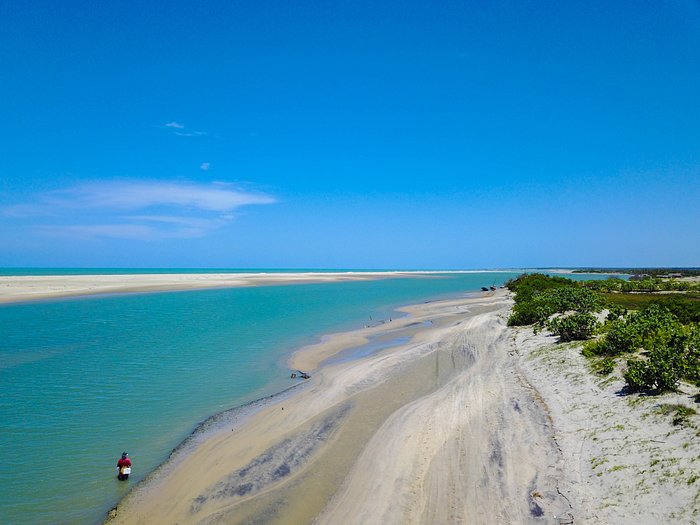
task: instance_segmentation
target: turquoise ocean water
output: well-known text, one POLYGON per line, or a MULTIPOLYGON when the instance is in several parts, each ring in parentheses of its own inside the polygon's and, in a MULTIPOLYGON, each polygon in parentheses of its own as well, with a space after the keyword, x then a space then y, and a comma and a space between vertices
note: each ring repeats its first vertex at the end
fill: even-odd
MULTIPOLYGON (((95 297, 0 306, 0 455, 3 459, 0 506, 0 522, 11 524, 58 523, 99 523, 110 508, 136 483, 166 459, 169 453, 206 417, 291 386, 284 360, 297 347, 315 341, 321 334, 359 327, 369 322, 396 316, 395 307, 435 298, 478 290, 482 285, 501 284, 517 273, 499 272, 371 281, 244 288, 95 297), (115 464, 123 450, 128 450, 134 462, 134 474, 128 483, 117 482, 115 464)), ((89 273, 80 269, 70 273, 89 273)))

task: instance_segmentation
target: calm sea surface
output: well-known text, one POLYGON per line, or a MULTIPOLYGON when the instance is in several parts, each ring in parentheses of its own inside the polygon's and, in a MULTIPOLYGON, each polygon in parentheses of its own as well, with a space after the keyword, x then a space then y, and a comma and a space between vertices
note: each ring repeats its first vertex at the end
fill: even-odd
MULTIPOLYGON (((323 334, 357 327, 396 315, 391 308, 442 296, 466 293, 494 283, 500 285, 517 273, 489 272, 373 281, 178 292, 72 299, 0 306, 0 455, 3 465, 0 522, 11 524, 58 523, 99 523, 111 507, 136 483, 167 458, 168 454, 206 417, 283 389, 292 384, 284 361, 291 351, 323 334), (123 450, 130 452, 135 471, 128 483, 117 482, 115 463, 123 450)), ((3 271, 5 275, 30 274, 15 269, 3 271)), ((120 273, 144 273, 134 269, 120 273)), ((600 275, 575 278, 606 278, 600 275)), ((69 273, 89 273, 82 269, 69 273)), ((96 270, 91 273, 116 273, 96 270)))

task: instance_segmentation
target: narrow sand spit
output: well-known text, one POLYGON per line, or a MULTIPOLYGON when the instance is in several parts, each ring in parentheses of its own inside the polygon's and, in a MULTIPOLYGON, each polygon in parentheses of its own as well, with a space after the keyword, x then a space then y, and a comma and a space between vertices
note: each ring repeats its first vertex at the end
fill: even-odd
POLYGON ((0 303, 7 303, 56 298, 105 294, 171 291, 252 286, 350 281, 405 277, 419 277, 430 272, 308 272, 304 273, 216 273, 194 274, 140 274, 94 275, 0 276, 0 303))
POLYGON ((393 322, 327 338, 295 354, 292 366, 313 371, 312 378, 299 390, 272 402, 233 427, 225 427, 164 465, 120 503, 109 524, 126 523, 419 524, 466 523, 487 524, 566 523, 572 515, 577 523, 668 523, 693 523, 698 511, 697 485, 688 482, 698 465, 698 446, 693 440, 696 430, 674 428, 661 415, 634 419, 640 405, 611 392, 617 385, 600 385, 574 347, 551 349, 551 338, 505 327, 512 302, 505 291, 493 295, 427 303, 404 309, 409 315, 393 322), (385 348, 353 360, 353 349, 379 340, 388 343, 385 348), (675 476, 674 466, 684 472, 675 476))

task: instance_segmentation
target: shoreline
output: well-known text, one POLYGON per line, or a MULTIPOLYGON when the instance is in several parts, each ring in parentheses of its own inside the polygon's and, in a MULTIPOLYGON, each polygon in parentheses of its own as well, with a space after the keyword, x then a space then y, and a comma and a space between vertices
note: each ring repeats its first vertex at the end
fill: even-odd
MULTIPOLYGON (((307 523, 323 510, 343 483, 344 477, 352 468, 363 447, 394 412, 443 387, 458 373, 451 358, 440 352, 445 334, 454 334, 466 320, 504 324, 504 313, 511 303, 506 291, 441 300, 399 308, 406 315, 392 322, 322 337, 321 342, 301 348, 289 358, 290 367, 314 372, 302 390, 293 391, 283 401, 272 398, 245 418, 244 425, 215 432, 174 464, 158 469, 133 489, 118 505, 106 522, 119 523, 218 522, 242 522, 274 508, 276 515, 263 519, 275 523, 307 523), (369 354, 336 363, 328 359, 380 339, 398 335, 411 338, 409 342, 377 349, 369 354), (231 487, 232 477, 237 481, 241 475, 251 481, 231 487), (280 499, 300 502, 280 508, 280 499), (436 359, 446 367, 435 375, 436 359), (281 463, 272 473, 265 470, 272 463, 281 463), (176 479, 187 476, 187 489, 176 479), (166 502, 181 501, 176 509, 166 502), (306 494, 316 494, 311 502, 306 494), (235 507, 235 518, 230 507, 235 507)), ((490 338, 494 331, 487 328, 479 336, 490 338)), ((461 356, 464 365, 470 357, 461 356)))
POLYGON ((122 501, 130 496, 133 491, 139 490, 163 476, 167 476, 176 465, 190 453, 209 438, 226 429, 235 429, 245 424, 246 420, 275 403, 283 400, 304 388, 304 383, 300 382, 282 390, 214 414, 206 418, 194 427, 190 434, 171 450, 163 462, 132 487, 126 495, 114 506, 110 510, 105 512, 107 516, 103 522, 109 522, 111 515, 122 501))
MULTIPOLYGON (((320 335, 320 341, 297 348, 285 358, 286 365, 291 371, 302 370, 315 374, 319 369, 338 364, 358 361, 369 357, 384 350, 403 345, 407 340, 398 345, 393 339, 387 341, 381 339, 386 332, 408 329, 415 332, 422 327, 433 325, 433 321, 414 321, 415 311, 427 306, 432 307, 442 302, 461 302, 465 300, 488 300, 494 296, 494 292, 471 291, 454 294, 450 298, 434 299, 418 304, 398 307, 393 309, 397 316, 389 320, 346 331, 320 335), (371 352, 358 356, 353 352, 369 344, 375 347, 371 352), (335 362, 335 358, 341 358, 341 362, 335 362)), ((245 424, 247 420, 264 410, 304 391, 310 385, 309 381, 301 381, 296 384, 262 397, 209 416, 196 426, 189 435, 170 452, 162 463, 131 488, 129 492, 113 507, 106 514, 105 523, 113 523, 116 509, 125 501, 134 496, 134 492, 147 491, 151 485, 157 485, 162 478, 171 474, 172 470, 196 448, 223 431, 234 431, 245 424)))

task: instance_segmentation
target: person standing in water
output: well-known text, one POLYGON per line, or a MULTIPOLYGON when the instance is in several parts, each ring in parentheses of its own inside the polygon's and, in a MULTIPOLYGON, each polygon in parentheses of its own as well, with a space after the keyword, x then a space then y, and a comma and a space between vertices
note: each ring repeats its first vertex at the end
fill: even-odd
POLYGON ((129 457, 127 452, 123 452, 121 459, 118 460, 117 465, 119 472, 117 476, 119 480, 127 480, 129 476, 131 468, 131 461, 129 457))

